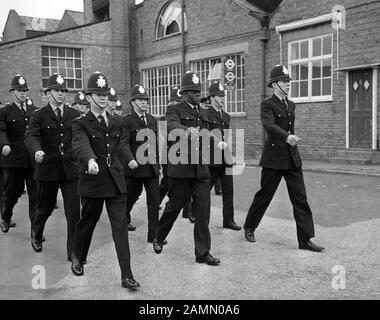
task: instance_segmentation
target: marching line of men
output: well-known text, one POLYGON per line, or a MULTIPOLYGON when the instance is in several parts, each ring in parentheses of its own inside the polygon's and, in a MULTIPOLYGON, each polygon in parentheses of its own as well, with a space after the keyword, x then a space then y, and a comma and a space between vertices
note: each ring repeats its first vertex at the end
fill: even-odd
MULTIPOLYGON (((162 162, 163 178, 159 181, 160 172, 158 120, 147 112, 149 97, 143 87, 138 84, 132 88, 130 100, 131 112, 121 117, 121 104, 104 74, 96 72, 89 77, 86 91, 77 93, 72 108, 64 104, 67 91, 66 80, 59 74, 50 75, 45 93, 49 104, 39 109, 26 102, 27 83, 24 77, 17 75, 11 82, 12 103, 0 109, 0 138, 2 175, 4 182, 0 228, 6 234, 12 226, 13 209, 26 186, 29 199, 29 216, 31 223, 31 246, 37 253, 42 251, 46 221, 54 210, 58 189, 61 189, 67 226, 67 260, 71 262, 71 270, 75 276, 82 276, 93 233, 105 205, 111 225, 113 239, 121 272, 121 286, 133 290, 141 286, 134 278, 131 268, 128 232, 137 229, 131 222, 131 210, 145 187, 148 220, 147 241, 152 244, 155 253, 160 254, 167 243, 166 239, 182 209, 194 224, 195 262, 216 266, 221 261, 211 255, 211 237, 209 229, 211 201, 210 193, 216 181, 220 179, 223 199, 223 227, 237 231, 241 229, 234 219, 232 162, 232 154, 225 135, 230 125, 230 116, 224 111, 225 93, 223 86, 216 81, 209 86, 209 108, 201 108, 201 83, 196 73, 188 72, 182 77, 181 88, 172 90, 165 118, 167 123, 168 145, 163 148, 168 162, 162 162), (159 219, 160 204, 167 193, 169 198, 159 219), (173 148, 182 138, 188 142, 185 149, 173 148), (139 150, 145 146, 143 162, 139 157, 139 150), (222 162, 213 157, 219 152, 222 162), (181 160, 172 163, 173 156, 181 160), (170 140, 173 131, 177 134, 170 140), (202 133, 207 132, 206 139, 202 133)), ((287 69, 279 64, 271 70, 268 86, 273 89, 273 95, 261 103, 261 121, 268 135, 260 163, 262 167, 261 187, 255 196, 246 218, 244 232, 247 241, 256 242, 254 233, 271 201, 282 178, 285 178, 296 221, 299 248, 319 252, 325 249, 309 241, 315 235, 311 210, 307 201, 301 162, 297 147, 300 140, 294 133, 295 105, 287 97, 290 79, 287 69)))

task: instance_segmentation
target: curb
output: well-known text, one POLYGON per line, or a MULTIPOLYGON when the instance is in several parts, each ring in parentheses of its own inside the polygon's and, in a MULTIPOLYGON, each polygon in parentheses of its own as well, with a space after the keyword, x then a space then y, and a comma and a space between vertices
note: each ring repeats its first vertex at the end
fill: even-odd
MULTIPOLYGON (((345 175, 356 176, 369 177, 373 177, 380 178, 380 173, 362 172, 352 171, 340 170, 324 169, 312 168, 302 167, 303 171, 306 172, 323 173, 336 174, 345 175)), ((261 167, 261 166, 257 164, 253 164, 245 163, 246 168, 247 167, 261 167)))

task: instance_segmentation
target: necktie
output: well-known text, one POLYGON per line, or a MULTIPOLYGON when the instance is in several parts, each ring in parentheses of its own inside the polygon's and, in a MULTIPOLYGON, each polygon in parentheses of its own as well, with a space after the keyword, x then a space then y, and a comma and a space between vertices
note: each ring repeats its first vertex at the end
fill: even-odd
POLYGON ((22 102, 20 106, 21 110, 24 115, 26 114, 25 106, 23 102, 22 102))
POLYGON ((101 113, 98 117, 99 121, 101 125, 104 129, 107 129, 107 126, 103 115, 101 113))
POLYGON ((282 99, 282 101, 286 107, 287 111, 288 109, 288 104, 286 100, 287 99, 282 99))
POLYGON ((144 114, 143 116, 142 114, 141 119, 144 123, 146 125, 147 125, 146 120, 146 118, 144 114))
POLYGON ((56 109, 56 113, 59 121, 60 123, 62 119, 61 110, 59 107, 56 109))

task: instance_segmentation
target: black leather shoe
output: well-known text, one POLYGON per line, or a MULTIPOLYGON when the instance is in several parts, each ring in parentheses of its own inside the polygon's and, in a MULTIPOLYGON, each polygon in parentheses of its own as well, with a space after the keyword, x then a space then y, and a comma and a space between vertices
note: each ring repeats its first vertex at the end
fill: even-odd
POLYGON ((153 248, 155 252, 155 253, 160 254, 162 252, 163 246, 164 244, 157 241, 157 239, 154 239, 153 242, 153 248))
POLYGON ((248 229, 246 229, 245 232, 245 236, 246 240, 248 240, 250 242, 256 242, 254 234, 254 230, 248 229))
POLYGON ((16 223, 11 220, 10 219, 9 226, 11 228, 12 228, 16 227, 16 223))
POLYGON ((124 279, 123 279, 121 284, 123 288, 127 288, 131 290, 135 290, 140 287, 140 285, 135 279, 131 278, 126 278, 124 279))
POLYGON ((8 232, 10 227, 9 222, 7 222, 3 220, 0 223, 0 227, 3 233, 7 233, 8 232))
POLYGON ((204 256, 196 257, 196 262, 201 263, 205 263, 212 266, 215 266, 220 264, 220 260, 216 258, 213 257, 210 253, 206 253, 204 256))
POLYGON ((42 242, 46 242, 44 241, 46 240, 44 236, 42 236, 42 242))
POLYGON ((31 238, 31 242, 32 248, 33 248, 35 252, 41 252, 42 250, 42 242, 33 237, 31 238))
POLYGON ((223 228, 225 228, 233 230, 241 230, 241 226, 238 225, 234 222, 231 222, 223 224, 223 228))
POLYGON ((222 196, 222 192, 220 191, 216 192, 215 191, 215 195, 220 196, 222 196))
MULTIPOLYGON (((152 239, 148 238, 147 242, 149 243, 153 243, 154 239, 152 239)), ((162 245, 167 245, 168 241, 167 243, 167 240, 164 240, 162 243, 162 245)))
POLYGON ((195 223, 196 218, 193 216, 189 216, 188 218, 191 223, 195 223))
POLYGON ((325 250, 325 248, 317 245, 313 243, 309 240, 305 242, 299 242, 299 249, 309 250, 315 252, 320 252, 324 250, 325 250))
POLYGON ((84 268, 82 263, 79 262, 75 256, 72 256, 72 260, 71 269, 72 273, 77 276, 83 276, 84 272, 84 268))
POLYGON ((128 223, 128 231, 135 231, 136 229, 136 227, 130 223, 128 223))

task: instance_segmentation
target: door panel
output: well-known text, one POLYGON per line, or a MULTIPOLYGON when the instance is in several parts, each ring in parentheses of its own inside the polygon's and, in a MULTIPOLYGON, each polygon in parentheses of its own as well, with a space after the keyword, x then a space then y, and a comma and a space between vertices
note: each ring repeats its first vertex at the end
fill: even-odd
POLYGON ((358 148, 371 149, 372 121, 372 69, 365 70, 353 71, 349 73, 349 132, 350 148, 358 148))

